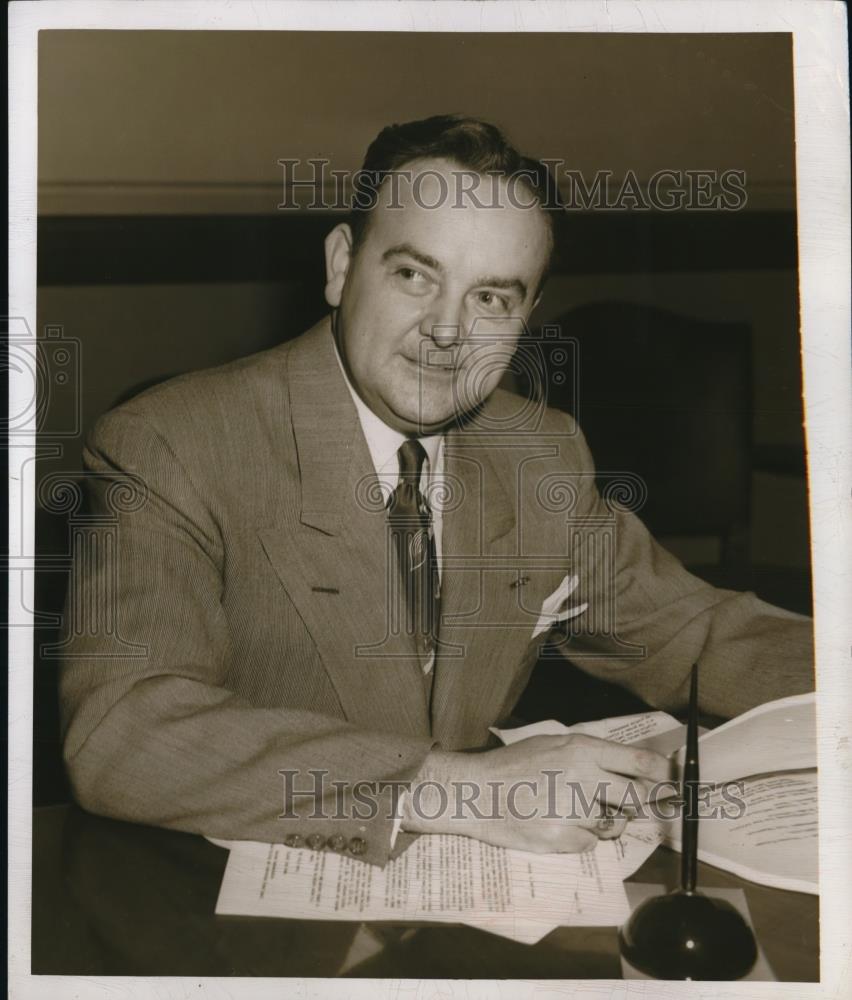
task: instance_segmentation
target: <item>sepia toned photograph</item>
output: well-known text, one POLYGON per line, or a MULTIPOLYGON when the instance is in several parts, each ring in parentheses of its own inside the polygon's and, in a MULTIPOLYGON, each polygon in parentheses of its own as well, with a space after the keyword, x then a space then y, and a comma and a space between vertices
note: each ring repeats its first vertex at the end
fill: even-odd
MULTIPOLYGON (((828 690, 813 627, 830 613, 815 597, 814 491, 825 450, 808 416, 796 61, 793 30, 477 30, 346 23, 288 26, 285 3, 267 31, 196 24, 42 26, 37 35, 35 313, 9 313, 9 369, 24 389, 13 394, 7 436, 20 444, 21 539, 9 578, 29 618, 32 808, 28 983, 131 976, 137 996, 153 995, 158 977, 272 979, 279 995, 307 980, 313 995, 368 995, 371 980, 629 980, 820 983, 824 976, 826 866, 818 701, 828 690)), ((189 5, 212 18, 221 4, 189 5)))

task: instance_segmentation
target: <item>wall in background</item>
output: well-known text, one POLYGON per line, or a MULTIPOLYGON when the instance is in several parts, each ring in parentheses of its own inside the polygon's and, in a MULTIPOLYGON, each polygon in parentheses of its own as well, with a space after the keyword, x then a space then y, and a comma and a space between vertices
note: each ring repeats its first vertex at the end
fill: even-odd
POLYGON ((353 171, 360 166, 366 146, 384 124, 458 111, 484 117, 504 127, 517 146, 538 157, 561 158, 586 175, 608 169, 619 179, 630 169, 643 181, 659 169, 742 169, 747 172, 750 208, 791 210, 794 206, 793 98, 790 35, 598 34, 487 34, 336 32, 42 31, 39 55, 39 144, 40 214, 106 212, 275 212, 284 182, 278 158, 328 157, 334 169, 353 171))

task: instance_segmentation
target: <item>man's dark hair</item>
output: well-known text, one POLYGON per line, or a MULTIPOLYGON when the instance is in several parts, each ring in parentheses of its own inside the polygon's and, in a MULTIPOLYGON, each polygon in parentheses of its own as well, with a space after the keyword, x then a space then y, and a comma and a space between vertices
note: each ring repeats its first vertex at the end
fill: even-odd
POLYGON ((479 119, 452 114, 434 116, 426 119, 385 127, 369 145, 364 162, 355 182, 349 222, 353 237, 353 252, 357 250, 367 230, 370 214, 377 201, 380 187, 389 174, 418 159, 439 158, 453 161, 464 170, 483 175, 518 176, 518 180, 528 188, 549 223, 552 248, 557 240, 556 216, 564 210, 556 182, 546 165, 538 160, 520 154, 497 127, 479 119))

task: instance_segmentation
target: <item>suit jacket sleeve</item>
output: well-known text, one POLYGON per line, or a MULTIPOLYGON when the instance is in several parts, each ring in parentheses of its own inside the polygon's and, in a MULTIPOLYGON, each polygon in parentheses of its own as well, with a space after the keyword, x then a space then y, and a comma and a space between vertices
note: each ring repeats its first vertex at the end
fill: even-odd
POLYGON ((571 479, 571 467, 582 473, 575 481, 578 499, 572 515, 580 529, 589 524, 592 534, 608 524, 614 542, 612 563, 606 545, 598 543, 580 578, 579 600, 589 602, 590 612, 574 622, 577 631, 559 644, 560 651, 586 672, 628 688, 654 706, 675 712, 687 708, 690 670, 694 661, 700 665, 700 699, 703 712, 728 718, 772 699, 814 690, 812 622, 807 617, 769 605, 753 595, 715 588, 686 571, 680 562, 653 539, 638 517, 620 507, 614 499, 604 502, 595 484, 593 461, 581 433, 571 421, 574 432, 566 476, 571 479), (601 628, 605 622, 615 623, 615 628, 601 628))
MULTIPOLYGON (((233 643, 220 600, 223 584, 222 538, 203 498, 165 439, 138 416, 118 410, 98 422, 85 453, 90 516, 117 519, 116 552, 103 543, 77 555, 66 618, 76 619, 62 668, 60 684, 66 762, 74 791, 81 805, 94 813, 223 838, 281 842, 290 834, 338 839, 337 846, 373 863, 386 863, 401 784, 415 776, 433 742, 428 739, 360 729, 340 717, 282 707, 256 707, 228 688, 229 667, 241 651, 233 643), (127 472, 136 475, 148 494, 144 503, 131 513, 115 512, 115 489, 127 472), (123 644, 118 651, 107 633, 111 621, 123 644)), ((299 663, 281 663, 280 670, 299 670, 299 663)))

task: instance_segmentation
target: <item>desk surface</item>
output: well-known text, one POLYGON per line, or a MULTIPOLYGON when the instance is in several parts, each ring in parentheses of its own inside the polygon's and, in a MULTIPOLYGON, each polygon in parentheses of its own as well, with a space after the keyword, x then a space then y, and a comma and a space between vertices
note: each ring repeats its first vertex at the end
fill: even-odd
MULTIPOLYGON (((90 815, 71 805, 34 810, 32 974, 216 976, 333 976, 429 978, 620 978, 616 928, 558 928, 535 946, 524 946, 466 926, 375 927, 366 932, 360 924, 217 916, 213 913, 228 853, 197 836, 113 821, 90 815)), ((819 977, 818 898, 757 886, 701 864, 698 885, 744 888, 757 935, 779 981, 817 981, 819 977)), ((673 889, 679 877, 679 856, 660 847, 631 880, 662 883, 673 889)))

